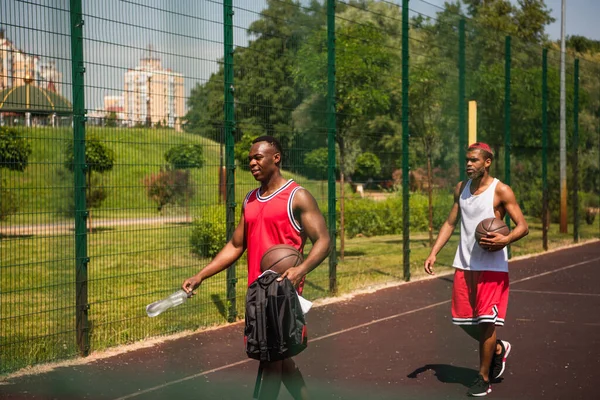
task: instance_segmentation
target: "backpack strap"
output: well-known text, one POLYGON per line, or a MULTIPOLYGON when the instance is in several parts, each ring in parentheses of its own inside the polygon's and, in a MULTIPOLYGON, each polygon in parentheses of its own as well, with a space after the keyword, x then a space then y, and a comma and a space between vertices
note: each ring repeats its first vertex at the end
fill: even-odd
POLYGON ((265 290, 260 287, 257 291, 257 297, 256 301, 257 305, 256 310, 256 316, 258 339, 258 343, 260 350, 260 361, 268 361, 268 354, 267 331, 266 322, 265 309, 264 305, 266 301, 265 290))

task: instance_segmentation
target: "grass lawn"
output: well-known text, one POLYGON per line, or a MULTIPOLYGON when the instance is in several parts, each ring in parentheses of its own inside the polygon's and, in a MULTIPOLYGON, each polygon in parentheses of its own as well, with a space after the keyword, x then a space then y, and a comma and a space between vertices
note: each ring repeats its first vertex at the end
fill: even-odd
MULTIPOLYGON (((164 155, 169 148, 179 144, 202 144, 205 162, 204 167, 190 170, 195 193, 189 204, 190 208, 219 204, 218 185, 222 145, 198 135, 166 129, 127 129, 88 127, 85 134, 100 138, 103 145, 115 152, 115 161, 113 169, 103 174, 96 174, 97 183, 105 188, 107 197, 99 208, 92 210, 93 218, 141 218, 158 216, 157 207, 146 195, 143 180, 148 174, 156 173, 166 166, 164 155)), ((17 214, 2 222, 2 226, 44 224, 70 220, 68 203, 72 203, 73 191, 73 175, 65 167, 65 148, 72 139, 72 130, 68 128, 22 128, 19 132, 31 143, 32 151, 25 172, 19 172, 2 169, 0 177, 3 181, 3 187, 17 197, 19 209, 17 214)), ((236 202, 240 204, 248 191, 256 187, 257 183, 249 173, 238 167, 236 171, 236 202)), ((296 180, 313 192, 320 202, 326 203, 326 182, 309 181, 300 176, 286 172, 285 176, 296 180)), ((181 207, 172 207, 167 213, 185 215, 186 210, 181 207)))

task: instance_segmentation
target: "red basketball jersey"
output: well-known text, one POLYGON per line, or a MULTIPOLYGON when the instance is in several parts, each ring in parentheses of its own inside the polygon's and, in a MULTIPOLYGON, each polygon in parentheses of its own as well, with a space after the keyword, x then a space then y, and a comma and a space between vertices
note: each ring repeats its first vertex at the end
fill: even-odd
POLYGON ((292 204, 295 193, 302 188, 296 182, 290 180, 271 195, 264 197, 260 195, 260 189, 256 189, 248 193, 244 202, 244 213, 248 268, 248 286, 257 279, 261 273, 260 266, 261 259, 266 250, 275 245, 282 244, 290 245, 296 248, 302 253, 305 240, 305 235, 300 225, 293 217, 292 204))

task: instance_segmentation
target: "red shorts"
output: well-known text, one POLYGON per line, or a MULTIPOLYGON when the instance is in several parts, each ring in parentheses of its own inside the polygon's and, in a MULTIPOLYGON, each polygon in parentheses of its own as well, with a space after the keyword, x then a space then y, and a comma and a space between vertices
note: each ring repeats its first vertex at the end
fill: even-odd
POLYGON ((482 323, 493 323, 499 326, 504 325, 508 302, 509 292, 509 281, 507 272, 485 271, 472 271, 457 269, 455 271, 452 298, 452 315, 453 323, 457 325, 476 325, 482 323))

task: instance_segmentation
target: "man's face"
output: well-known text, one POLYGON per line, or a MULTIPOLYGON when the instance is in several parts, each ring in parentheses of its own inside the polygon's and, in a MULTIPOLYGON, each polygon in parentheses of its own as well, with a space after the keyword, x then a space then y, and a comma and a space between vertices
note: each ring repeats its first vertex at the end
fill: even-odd
POLYGON ((491 158, 485 158, 483 152, 477 149, 467 152, 466 159, 466 170, 467 176, 471 179, 477 179, 483 176, 486 170, 491 164, 491 158))
POLYGON ((250 170, 254 178, 258 181, 266 181, 278 168, 277 164, 279 163, 281 155, 274 146, 267 142, 259 142, 252 145, 248 157, 250 170))

